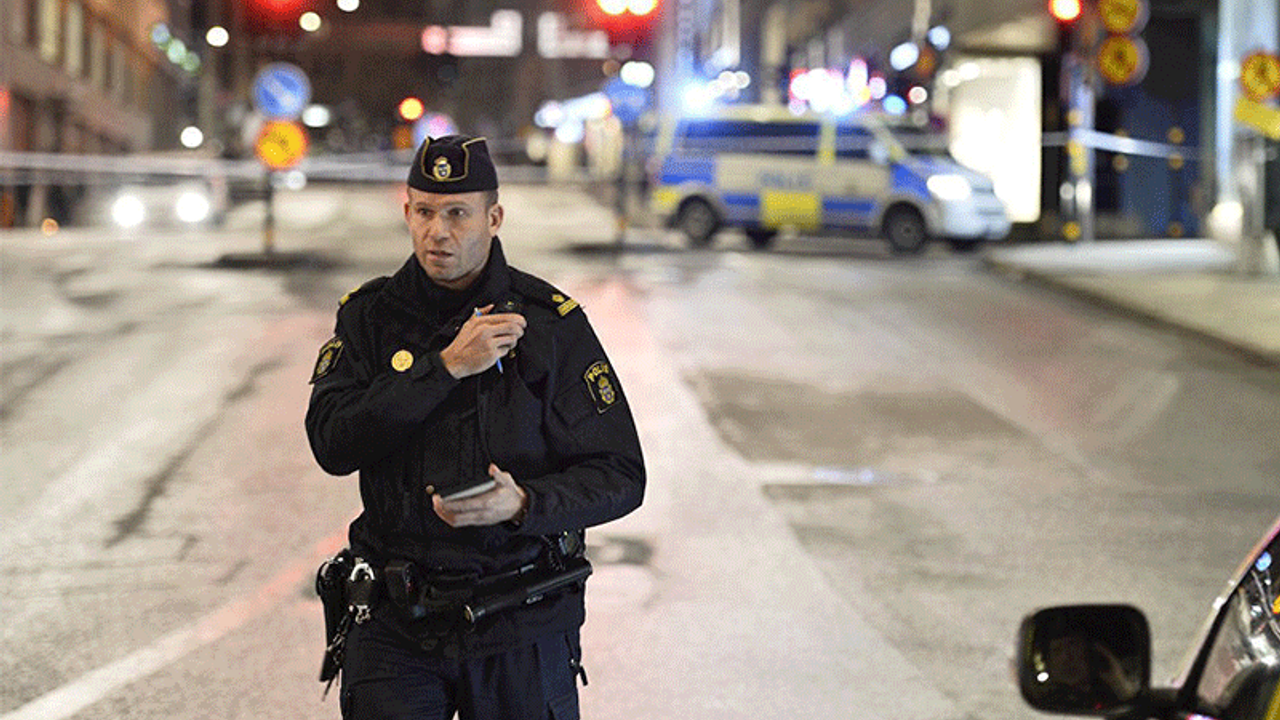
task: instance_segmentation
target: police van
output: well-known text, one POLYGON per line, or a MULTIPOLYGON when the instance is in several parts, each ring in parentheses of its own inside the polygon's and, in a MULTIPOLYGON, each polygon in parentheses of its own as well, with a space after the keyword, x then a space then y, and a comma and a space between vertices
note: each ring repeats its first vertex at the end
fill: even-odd
POLYGON ((720 228, 741 227, 753 248, 767 249, 780 229, 792 228, 798 231, 872 232, 882 235, 895 253, 918 253, 932 239, 944 240, 959 250, 971 250, 985 241, 1005 238, 1011 223, 990 179, 953 161, 946 153, 906 148, 885 123, 868 114, 843 119, 816 115, 796 116, 781 106, 726 106, 713 116, 681 117, 664 121, 655 140, 650 206, 657 216, 684 233, 693 247, 708 247, 720 228))

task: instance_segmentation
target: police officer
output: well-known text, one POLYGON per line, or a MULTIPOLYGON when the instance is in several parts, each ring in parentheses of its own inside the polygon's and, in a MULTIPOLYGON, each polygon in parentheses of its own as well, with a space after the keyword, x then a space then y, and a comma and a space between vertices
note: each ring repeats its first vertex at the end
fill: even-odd
POLYGON ((538 718, 578 717, 577 678, 585 680, 578 634, 585 615, 583 583, 565 585, 469 623, 458 610, 483 598, 517 591, 576 564, 582 566, 583 529, 621 517, 641 504, 645 479, 641 450, 626 396, 581 307, 549 284, 508 265, 497 234, 503 220, 496 173, 484 139, 457 135, 426 140, 417 151, 409 174, 404 212, 414 253, 394 275, 372 280, 342 299, 333 338, 323 345, 313 375, 306 427, 315 457, 323 469, 338 476, 358 471, 363 511, 350 525, 350 552, 367 563, 376 578, 371 618, 357 618, 346 637, 340 699, 344 718, 538 718))

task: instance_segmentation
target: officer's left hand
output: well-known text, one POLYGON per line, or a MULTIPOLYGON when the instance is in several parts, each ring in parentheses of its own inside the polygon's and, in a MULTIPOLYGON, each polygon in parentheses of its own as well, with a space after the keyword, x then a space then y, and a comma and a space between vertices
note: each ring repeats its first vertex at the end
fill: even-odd
POLYGON ((491 463, 489 467, 489 473, 496 483, 495 487, 483 493, 469 497, 451 501, 444 501, 437 494, 432 497, 434 511, 444 522, 453 527, 493 525, 510 520, 521 514, 527 502, 527 492, 517 485, 512 476, 491 463))

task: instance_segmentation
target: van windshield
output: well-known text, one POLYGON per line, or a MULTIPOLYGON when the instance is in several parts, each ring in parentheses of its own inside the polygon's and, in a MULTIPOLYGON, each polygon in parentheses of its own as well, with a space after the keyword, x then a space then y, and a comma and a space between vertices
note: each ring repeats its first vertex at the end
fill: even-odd
POLYGON ((820 128, 817 123, 799 122, 754 122, 748 121, 700 119, 684 121, 676 134, 675 149, 680 151, 702 153, 750 152, 791 155, 814 155, 817 150, 820 128))
POLYGON ((926 155, 942 157, 950 159, 951 155, 949 150, 947 137, 943 134, 924 128, 909 126, 897 126, 889 129, 895 138, 910 155, 926 155))

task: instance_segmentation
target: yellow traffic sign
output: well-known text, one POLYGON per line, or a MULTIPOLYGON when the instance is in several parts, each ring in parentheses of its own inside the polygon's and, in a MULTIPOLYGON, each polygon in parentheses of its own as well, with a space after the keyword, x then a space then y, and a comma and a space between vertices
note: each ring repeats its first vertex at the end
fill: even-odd
POLYGON ((305 156, 308 146, 308 137, 305 130, 299 123, 293 121, 273 120, 265 123, 258 135, 255 150, 257 157, 271 170, 281 170, 293 167, 305 156))
POLYGON ((1280 93, 1280 57, 1260 51, 1248 55, 1242 63, 1241 72, 1241 84, 1245 94, 1251 99, 1260 102, 1276 96, 1280 93))
POLYGON ((1140 32, 1144 27, 1149 16, 1146 0, 1098 0, 1097 9, 1102 23, 1111 34, 1132 34, 1140 32))
POLYGON ((1107 37, 1099 47, 1097 58, 1097 65, 1101 76, 1113 85, 1131 85, 1141 81, 1147 72, 1149 54, 1145 43, 1142 39, 1126 35, 1112 35, 1107 37))
POLYGON ((1236 121, 1252 128, 1274 140, 1280 140, 1280 111, 1256 101, 1241 97, 1237 99, 1233 114, 1236 121))

